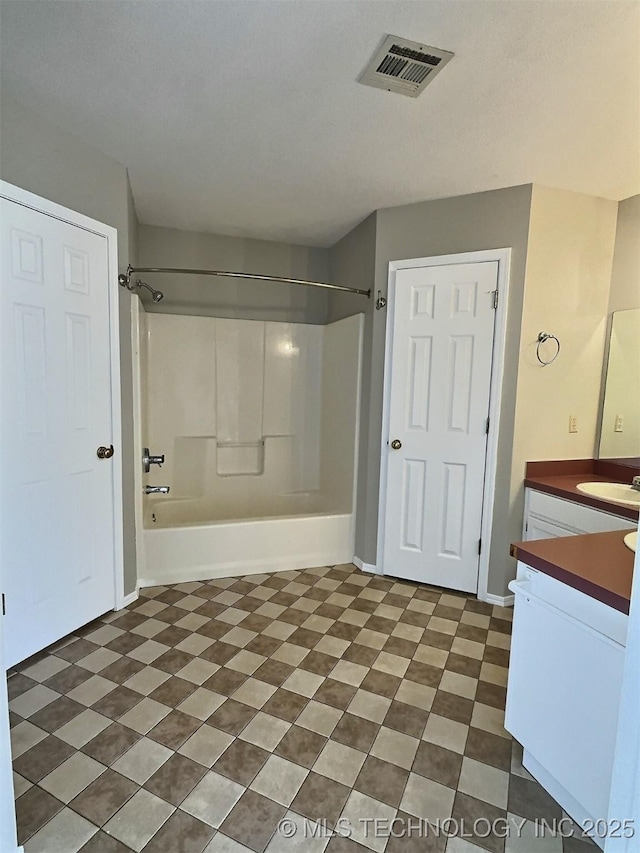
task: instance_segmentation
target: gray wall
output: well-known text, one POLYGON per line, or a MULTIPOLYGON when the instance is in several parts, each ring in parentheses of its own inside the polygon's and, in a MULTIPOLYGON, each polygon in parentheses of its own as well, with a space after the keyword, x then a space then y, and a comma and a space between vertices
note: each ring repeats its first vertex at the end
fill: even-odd
MULTIPOLYGON (((116 228, 118 232, 118 254, 119 266, 123 271, 128 264, 130 239, 135 230, 133 219, 135 215, 125 167, 26 109, 4 94, 0 106, 0 175, 3 180, 116 228)), ((133 438, 132 363, 130 321, 130 294, 119 287, 120 350, 122 386, 122 445, 124 550, 125 572, 125 593, 133 592, 136 584, 135 531, 133 511, 133 438)))
MULTIPOLYGON (((304 286, 218 277, 144 273, 139 277, 165 293, 165 299, 159 303, 153 303, 144 291, 142 297, 146 310, 152 312, 323 324, 327 322, 328 306, 328 291, 304 286)), ((138 233, 138 262, 140 266, 215 269, 324 281, 329 280, 329 253, 327 249, 202 233, 145 225, 140 225, 138 233)))
MULTIPOLYGON (((508 247, 512 249, 507 337, 494 509, 494 523, 490 554, 489 593, 506 595, 506 584, 513 576, 514 564, 509 555, 509 543, 520 538, 522 515, 522 494, 513 503, 510 499, 510 481, 520 333, 532 187, 524 186, 379 210, 375 220, 375 235, 370 228, 356 236, 354 232, 344 238, 332 252, 334 278, 340 282, 355 269, 369 270, 371 244, 375 243, 375 270, 374 291, 386 293, 389 261, 508 247)), ((356 553, 364 562, 377 563, 377 533, 386 311, 374 311, 373 300, 367 307, 367 324, 361 424, 361 448, 356 543, 356 553)), ((361 309, 347 295, 331 294, 329 316, 333 319, 361 309)))

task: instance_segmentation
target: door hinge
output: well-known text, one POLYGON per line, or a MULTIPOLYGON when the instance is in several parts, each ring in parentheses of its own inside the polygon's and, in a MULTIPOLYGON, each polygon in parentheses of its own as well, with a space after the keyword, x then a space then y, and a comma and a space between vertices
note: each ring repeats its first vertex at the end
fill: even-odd
POLYGON ((482 551, 482 539, 480 538, 478 542, 478 555, 480 555, 482 551))
POLYGON ((5 599, 5 595, 3 592, 1 595, 2 617, 6 615, 5 599))
POLYGON ((498 304, 499 292, 497 288, 496 290, 492 291, 493 297, 493 308, 497 310, 498 304))
POLYGON ((486 422, 486 434, 489 434, 490 423, 490 419, 491 418, 487 417, 486 422))

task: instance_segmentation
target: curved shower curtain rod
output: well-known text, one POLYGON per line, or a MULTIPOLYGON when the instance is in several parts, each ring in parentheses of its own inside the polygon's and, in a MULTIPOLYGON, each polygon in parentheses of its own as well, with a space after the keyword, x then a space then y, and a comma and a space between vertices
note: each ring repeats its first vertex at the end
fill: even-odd
POLYGON ((119 275, 118 280, 120 285, 132 291, 137 286, 144 285, 143 281, 132 285, 130 280, 133 273, 162 273, 207 275, 238 278, 252 280, 270 281, 329 289, 362 295, 370 298, 371 290, 364 290, 330 283, 284 277, 216 270, 173 268, 151 268, 133 267, 129 264, 126 274, 119 275))

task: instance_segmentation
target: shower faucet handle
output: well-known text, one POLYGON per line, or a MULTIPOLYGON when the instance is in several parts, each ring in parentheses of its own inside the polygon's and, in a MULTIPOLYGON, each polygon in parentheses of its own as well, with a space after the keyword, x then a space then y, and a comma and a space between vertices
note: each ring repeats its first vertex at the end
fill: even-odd
POLYGON ((160 468, 165 461, 165 454, 157 455, 150 455, 149 448, 145 447, 143 450, 143 456, 142 461, 143 465, 143 469, 145 473, 150 473, 150 466, 153 464, 158 465, 160 468))

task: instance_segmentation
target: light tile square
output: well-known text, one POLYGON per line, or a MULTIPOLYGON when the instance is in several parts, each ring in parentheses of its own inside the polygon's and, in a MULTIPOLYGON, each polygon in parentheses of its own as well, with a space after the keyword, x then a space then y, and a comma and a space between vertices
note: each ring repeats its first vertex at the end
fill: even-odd
POLYGON ((249 787, 268 798, 285 806, 290 805, 308 774, 308 770, 273 754, 267 761, 249 787))
POLYGON ((66 661, 53 655, 46 655, 48 656, 22 671, 24 675, 38 682, 42 682, 71 665, 66 661))
POLYGON ((65 808, 56 815, 28 840, 24 847, 25 853, 75 853, 98 831, 98 827, 88 821, 69 808, 65 808))
POLYGON ((439 689, 471 700, 475 699, 477 688, 477 679, 448 670, 444 670, 439 686, 439 689))
POLYGON ((284 689, 309 697, 313 696, 324 680, 323 676, 303 670, 295 670, 286 680, 282 686, 284 689))
POLYGON ((18 725, 11 728, 10 733, 12 759, 14 760, 37 744, 48 736, 48 733, 24 719, 18 725))
POLYGON ((141 788, 107 823, 104 827, 105 832, 113 836, 136 851, 140 851, 174 811, 174 807, 158 797, 141 788))
POLYGON ((231 669, 241 672, 247 675, 251 675, 268 659, 262 655, 244 650, 237 654, 227 662, 226 666, 231 669))
POLYGON ((476 701, 474 705, 472 714, 471 725, 510 740, 511 736, 504 728, 504 711, 476 701))
POLYGON ((179 749, 179 753, 205 766, 210 768, 234 740, 233 736, 205 724, 198 729, 179 749))
POLYGON ((178 677, 199 685, 203 684, 213 674, 220 669, 219 665, 204 659, 196 657, 184 666, 177 674, 178 677))
POLYGON ((289 623, 282 622, 276 619, 272 623, 264 629, 263 634, 274 638, 284 640, 288 639, 295 630, 297 630, 297 626, 289 623))
POLYGON ((340 660, 335 666, 331 672, 331 678, 357 687, 362 683, 369 671, 369 667, 343 660, 340 660))
POLYGON ((202 687, 200 687, 189 696, 178 706, 178 710, 191 716, 201 720, 205 720, 228 698, 215 692, 202 687))
POLYGON ((509 773, 467 757, 463 761, 458 787, 461 792, 506 810, 507 804, 509 781, 509 773))
POLYGON ((119 686, 115 683, 98 675, 94 675, 82 684, 70 691, 66 696, 86 706, 90 706, 119 686))
POLYGON ((259 711, 243 730, 240 735, 240 738, 262 748, 272 752, 290 728, 290 723, 263 712, 259 711))
POLYGON ((400 677, 404 677, 410 662, 408 658, 401 657, 397 655, 382 651, 372 665, 372 668, 386 673, 400 677))
POLYGON ((381 759, 409 770, 412 765, 419 743, 418 739, 392 729, 382 726, 370 751, 372 755, 381 759))
POLYGON ((462 754, 464 751, 468 734, 468 726, 441 716, 436 714, 430 714, 422 738, 424 740, 462 754))
POLYGON ((314 648, 315 651, 330 655, 340 659, 350 644, 349 641, 332 636, 324 635, 314 648))
POLYGON ((146 734, 158 723, 166 716, 170 713, 171 709, 163 704, 146 697, 118 719, 119 723, 141 734, 146 734))
POLYGON ((128 653, 128 656, 143 663, 149 664, 169 649, 166 645, 150 639, 143 643, 137 648, 128 653))
POLYGON ((407 704, 429 711, 431 709, 436 693, 436 689, 430 686, 407 680, 403 680, 395 696, 395 700, 407 704))
POLYGON ((163 683, 171 677, 169 673, 151 666, 147 666, 134 675, 125 682, 126 687, 140 694, 147 696, 163 683))
POLYGON ((298 666, 309 653, 309 649, 289 643, 285 642, 271 655, 272 659, 294 666, 298 666))
POLYGON ((123 656, 107 648, 101 648, 94 651, 79 661, 77 665, 96 674, 102 669, 120 659, 123 656))
POLYGON ((173 754, 170 749, 148 738, 144 737, 138 741, 128 750, 112 765, 112 769, 142 786, 173 754))
POLYGON ((276 691, 277 689, 274 685, 268 684, 257 679, 253 678, 248 678, 233 694, 233 699, 255 708, 261 708, 276 691))
POLYGON ((445 820, 451 816, 455 795, 455 790, 417 774, 410 773, 400 805, 401 810, 433 822, 445 820))
POLYGON ((219 827, 246 789, 237 783, 213 771, 209 771, 182 803, 180 807, 185 812, 214 827, 219 827))
POLYGON ((311 700, 306 706, 296 720, 296 725, 301 726, 324 736, 330 736, 337 724, 343 712, 336 708, 311 700))
POLYGON ((13 699, 9 703, 9 709, 21 717, 26 719, 58 698, 60 694, 52 690, 41 684, 38 684, 13 699))
POLYGON ((391 703, 391 699, 370 692, 365 690, 359 689, 354 696, 347 709, 349 713, 377 723, 382 723, 391 703))
POLYGON ((79 749, 96 736, 107 727, 112 724, 112 720, 88 708, 56 731, 55 736, 78 749, 79 749))
POLYGON ((376 832, 374 824, 370 822, 370 818, 379 818, 384 821, 391 821, 395 816, 396 810, 390 806, 372 798, 358 791, 353 790, 349 796, 342 813, 341 817, 352 829, 351 840, 370 850, 380 853, 385 849, 388 838, 384 832, 376 832))
POLYGON ((330 739, 324 746, 313 767, 313 771, 348 786, 353 786, 366 758, 365 753, 330 739))
POLYGON ((178 650, 194 655, 199 655, 213 644, 214 640, 213 639, 193 632, 191 635, 179 643, 175 648, 178 650))
POLYGON ((151 618, 131 630, 131 633, 150 638, 152 638, 162 631, 167 628, 167 623, 151 618))
POLYGON ((76 752, 39 782, 39 785, 62 802, 68 803, 87 786, 103 773, 106 767, 88 756, 80 752, 76 752))

